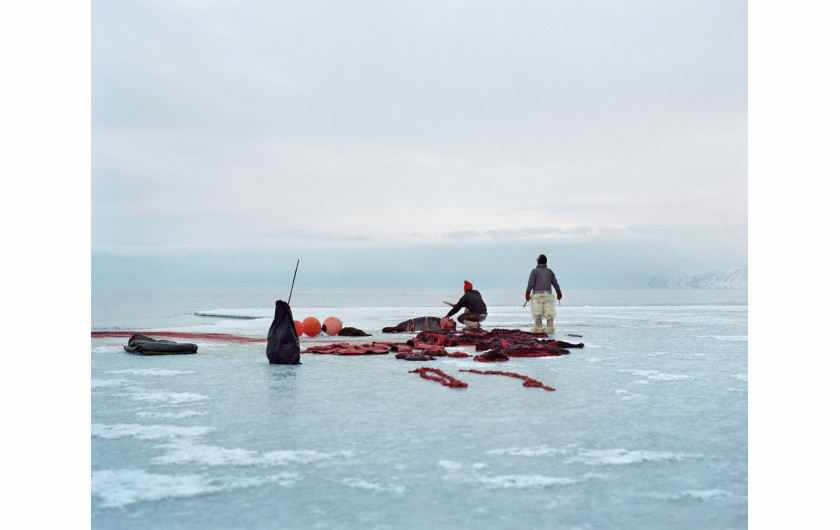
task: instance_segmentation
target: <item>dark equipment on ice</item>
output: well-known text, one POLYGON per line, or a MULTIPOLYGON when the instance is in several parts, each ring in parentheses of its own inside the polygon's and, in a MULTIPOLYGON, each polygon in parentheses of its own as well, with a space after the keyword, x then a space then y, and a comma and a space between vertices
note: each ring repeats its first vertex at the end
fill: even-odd
POLYGON ((141 355, 161 355, 184 354, 196 354, 198 345, 190 343, 180 343, 169 340, 156 339, 140 334, 135 334, 130 337, 127 345, 124 346, 124 350, 130 353, 141 355))
POLYGON ((337 335, 342 336, 371 336, 371 335, 357 328, 351 327, 343 327, 338 333, 337 335))
POLYGON ((268 332, 266 354, 270 364, 300 364, 300 344, 293 317, 289 304, 281 300, 276 300, 275 316, 268 332))

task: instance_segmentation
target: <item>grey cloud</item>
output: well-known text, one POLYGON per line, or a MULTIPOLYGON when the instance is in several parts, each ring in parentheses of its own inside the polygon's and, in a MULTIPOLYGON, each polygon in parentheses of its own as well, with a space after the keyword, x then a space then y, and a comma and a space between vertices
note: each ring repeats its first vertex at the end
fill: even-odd
POLYGON ((481 238, 483 234, 476 230, 463 230, 457 231, 449 232, 443 235, 444 239, 455 240, 472 240, 481 238))
POLYGON ((487 231, 486 234, 493 239, 522 239, 546 237, 591 236, 596 232, 592 227, 584 226, 566 228, 560 227, 542 227, 496 230, 487 231))
POLYGON ((535 239, 548 238, 561 238, 573 236, 588 236, 593 235, 597 232, 591 227, 586 226, 570 227, 556 227, 544 226, 542 227, 526 227, 515 229, 502 229, 481 231, 475 230, 466 230, 449 232, 443 235, 444 240, 481 241, 502 241, 535 239))

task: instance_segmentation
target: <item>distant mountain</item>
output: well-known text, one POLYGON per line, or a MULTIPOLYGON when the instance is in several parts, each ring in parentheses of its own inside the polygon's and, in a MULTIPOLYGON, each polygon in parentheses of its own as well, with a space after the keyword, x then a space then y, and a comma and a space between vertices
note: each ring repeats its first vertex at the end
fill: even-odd
POLYGON ((746 289, 748 285, 748 277, 747 268, 727 271, 693 275, 667 274, 661 274, 656 276, 647 283, 651 288, 665 289, 746 289))

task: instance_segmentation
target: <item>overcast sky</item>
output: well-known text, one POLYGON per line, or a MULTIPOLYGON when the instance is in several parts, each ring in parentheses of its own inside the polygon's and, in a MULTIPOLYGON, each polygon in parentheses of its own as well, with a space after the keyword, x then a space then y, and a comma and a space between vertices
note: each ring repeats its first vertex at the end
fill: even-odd
POLYGON ((747 267, 747 2, 730 0, 390 2, 382 1, 94 1, 92 5, 92 116, 91 239, 94 283, 207 278, 214 281, 286 281, 299 257, 304 280, 315 284, 446 284, 476 277, 489 284, 523 285, 538 253, 545 253, 563 283, 591 287, 639 286, 661 272, 698 273, 747 267))

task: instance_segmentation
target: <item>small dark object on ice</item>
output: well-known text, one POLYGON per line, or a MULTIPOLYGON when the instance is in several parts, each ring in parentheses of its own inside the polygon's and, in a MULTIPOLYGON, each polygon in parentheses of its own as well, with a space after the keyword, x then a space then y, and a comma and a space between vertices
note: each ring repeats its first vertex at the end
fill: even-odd
POLYGON ((336 334, 342 336, 372 336, 359 329, 352 327, 344 327, 336 334))
POLYGON ((508 356, 501 352, 493 350, 488 350, 483 353, 474 357, 473 360, 480 362, 505 362, 509 360, 508 356))
POLYGON ((198 345, 190 343, 180 343, 169 340, 156 339, 140 334, 136 334, 128 339, 128 344, 124 346, 124 350, 130 353, 141 355, 161 355, 184 354, 196 354, 198 345))

